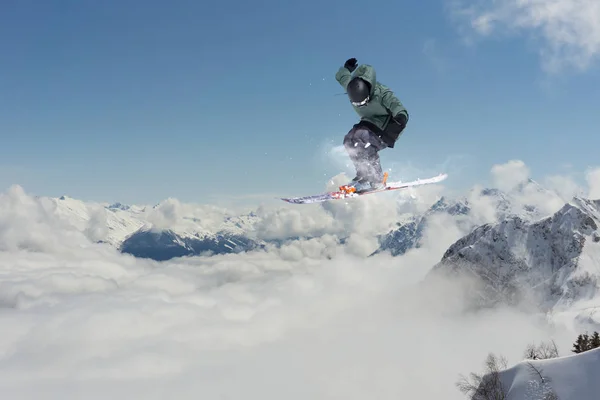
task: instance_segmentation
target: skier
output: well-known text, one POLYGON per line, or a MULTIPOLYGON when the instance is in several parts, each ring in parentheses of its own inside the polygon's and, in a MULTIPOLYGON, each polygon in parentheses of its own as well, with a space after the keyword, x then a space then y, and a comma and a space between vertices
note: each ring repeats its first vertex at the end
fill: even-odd
POLYGON ((360 121, 345 135, 343 143, 356 169, 356 177, 347 185, 354 187, 357 192, 375 189, 383 187, 383 174, 378 152, 388 147, 393 148, 395 143, 405 128, 408 121, 408 112, 390 89, 376 80, 376 73, 372 66, 363 64, 358 67, 356 58, 349 58, 336 74, 336 79, 345 90, 355 111, 360 117, 360 121))

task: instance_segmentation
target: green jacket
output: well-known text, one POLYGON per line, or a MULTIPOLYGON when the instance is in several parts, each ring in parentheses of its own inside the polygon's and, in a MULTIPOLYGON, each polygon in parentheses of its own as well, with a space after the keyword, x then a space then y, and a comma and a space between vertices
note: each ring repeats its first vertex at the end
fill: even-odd
POLYGON ((361 121, 365 121, 376 126, 383 134, 387 134, 390 147, 394 144, 404 127, 400 127, 391 119, 403 113, 408 121, 408 112, 400 101, 389 88, 376 80, 376 74, 374 69, 371 65, 362 64, 351 74, 349 70, 342 66, 336 73, 336 79, 345 90, 351 79, 357 76, 369 82, 371 89, 371 100, 366 106, 360 107, 352 105, 355 111, 360 117, 361 121), (391 121, 393 126, 389 126, 391 121))

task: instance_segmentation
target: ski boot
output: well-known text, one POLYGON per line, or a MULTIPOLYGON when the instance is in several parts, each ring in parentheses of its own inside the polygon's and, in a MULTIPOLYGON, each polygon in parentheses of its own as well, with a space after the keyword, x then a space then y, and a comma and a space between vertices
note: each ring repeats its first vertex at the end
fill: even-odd
POLYGON ((388 173, 385 171, 384 176, 382 181, 375 181, 371 182, 366 178, 356 176, 350 183, 340 186, 339 190, 347 194, 356 193, 356 194, 384 188, 386 184, 388 173))

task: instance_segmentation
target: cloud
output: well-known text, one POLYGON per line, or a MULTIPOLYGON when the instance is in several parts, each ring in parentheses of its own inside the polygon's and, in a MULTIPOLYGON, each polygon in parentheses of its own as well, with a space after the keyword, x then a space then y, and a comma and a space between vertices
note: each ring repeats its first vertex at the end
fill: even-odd
POLYGON ((336 236, 328 234, 326 234, 317 238, 295 240, 284 244, 278 248, 271 249, 271 252, 279 255, 283 260, 294 261, 299 261, 303 259, 313 259, 318 260, 335 258, 336 253, 342 250, 342 249, 336 236))
POLYGON ((589 190, 587 196, 592 199, 600 199, 600 168, 596 167, 597 168, 592 168, 587 171, 586 176, 586 180, 588 184, 589 190))
POLYGON ((314 207, 310 206, 300 209, 296 206, 287 208, 271 207, 261 207, 258 211, 259 221, 255 227, 258 237, 265 240, 294 238, 315 235, 319 236, 330 233, 334 233, 340 230, 341 221, 334 220, 332 215, 328 213, 319 206, 314 207))
MULTIPOLYGON (((310 205, 261 206, 257 211, 260 220, 255 226, 255 230, 258 237, 266 240, 279 239, 283 240, 292 238, 319 236, 328 234, 343 237, 355 234, 367 237, 386 232, 394 226, 400 208, 409 192, 405 193, 398 192, 368 196, 357 199, 353 199, 310 205)), ((344 173, 332 177, 324 190, 334 190, 349 180, 344 173)), ((433 198, 431 188, 425 191, 429 198, 433 198)))
POLYGON ((512 190, 517 186, 526 182, 530 175, 530 171, 523 161, 519 160, 511 160, 504 164, 497 164, 493 166, 491 170, 492 180, 494 186, 501 190, 506 191, 512 190))
POLYGON ((381 399, 404 397, 462 399, 453 385, 458 373, 478 369, 488 350, 499 351, 517 361, 529 339, 548 336, 546 329, 526 316, 504 310, 486 314, 476 319, 444 316, 444 310, 422 302, 412 286, 418 279, 419 258, 374 257, 369 261, 344 253, 330 259, 283 257, 276 252, 221 256, 173 261, 157 267, 147 261, 132 259, 101 248, 83 249, 74 247, 69 254, 3 253, 0 262, 0 285, 5 309, 0 318, 5 329, 0 340, 0 382, 7 397, 38 398, 41 387, 48 396, 69 398, 71 389, 97 399, 109 395, 113 398, 164 398, 165 394, 179 398, 322 398, 341 397, 358 400, 371 395, 381 399), (423 376, 436 385, 422 385, 423 376), (518 328, 520 336, 507 335, 518 328))
POLYGON ((509 194, 517 208, 521 208, 525 206, 534 206, 545 215, 549 215, 557 211, 579 191, 579 187, 575 181, 570 177, 566 176, 548 176, 543 179, 547 185, 547 188, 541 185, 531 179, 531 172, 528 166, 521 160, 510 160, 503 164, 497 164, 492 167, 491 174, 493 186, 509 194))
POLYGON ((180 222, 182 216, 181 203, 176 199, 169 198, 157 205, 149 214, 147 219, 151 223, 158 229, 161 229, 174 226, 180 222))
POLYGON ((474 2, 452 1, 454 15, 467 23, 469 31, 481 36, 490 36, 498 32, 521 33, 527 34, 539 41, 538 50, 545 69, 550 72, 558 72, 571 67, 581 71, 588 69, 597 59, 600 54, 600 3, 595 0, 482 0, 474 2))
POLYGON ((227 218, 240 216, 234 212, 239 211, 243 208, 228 209, 215 204, 203 204, 183 203, 177 199, 173 198, 168 198, 141 214, 152 226, 154 230, 172 229, 182 231, 192 231, 201 233, 216 232, 224 228, 224 222, 227 218))
POLYGON ((552 175, 544 178, 544 186, 552 190, 559 195, 562 200, 566 201, 570 201, 574 196, 579 195, 586 195, 582 191, 582 189, 573 177, 564 175, 552 175))
POLYGON ((54 203, 38 201, 24 192, 22 187, 15 185, 9 188, 6 193, 0 194, 0 251, 12 251, 23 249, 40 252, 59 251, 69 244, 75 244, 84 245, 90 242, 79 230, 63 221, 54 214, 54 203))
POLYGON ((84 232, 89 239, 93 242, 101 241, 106 240, 109 233, 107 218, 107 212, 105 208, 100 206, 90 207, 90 217, 87 225, 84 232))
MULTIPOLYGON (((71 398, 85 393, 85 398, 209 398, 314 399, 337 398, 353 399, 376 398, 463 399, 454 385, 459 373, 479 372, 488 351, 507 356, 511 362, 518 362, 527 343, 554 337, 564 354, 568 354, 575 333, 562 325, 550 327, 528 315, 504 308, 475 315, 461 315, 461 287, 442 280, 426 290, 417 284, 450 245, 476 222, 495 219, 495 206, 472 190, 469 194, 476 212, 457 220, 443 214, 430 218, 421 247, 396 258, 387 254, 365 257, 375 246, 372 235, 384 231, 411 212, 428 208, 445 191, 441 185, 419 189, 415 198, 399 193, 312 207, 264 207, 257 211, 264 222, 256 229, 261 235, 276 238, 306 236, 263 251, 207 257, 182 258, 160 263, 120 254, 110 246, 92 244, 89 237, 102 236, 100 212, 89 223, 76 227, 64 223, 50 203, 29 196, 18 186, 0 196, 0 323, 4 328, 0 340, 0 383, 7 398, 35 399, 41 391, 49 397, 71 398), (349 235, 348 242, 341 243, 340 236, 349 235)), ((158 221, 181 223, 189 215, 203 216, 210 227, 228 212, 217 207, 193 205, 170 200, 153 210, 158 221)), ((529 168, 518 160, 492 167, 490 174, 511 189, 515 187, 509 175, 519 171, 521 183, 529 168)), ((523 190, 524 201, 538 198, 535 191, 523 190)), ((590 184, 597 181, 592 170, 590 184)))

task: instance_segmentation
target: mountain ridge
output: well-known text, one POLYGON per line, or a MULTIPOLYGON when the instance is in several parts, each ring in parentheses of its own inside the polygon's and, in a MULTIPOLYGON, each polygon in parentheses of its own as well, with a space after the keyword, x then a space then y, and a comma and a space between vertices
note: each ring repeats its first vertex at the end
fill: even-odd
POLYGON ((474 276, 483 285, 472 292, 472 299, 476 299, 482 307, 501 303, 514 305, 523 302, 529 302, 545 310, 569 306, 576 302, 588 300, 598 295, 600 284, 600 265, 597 257, 600 253, 600 201, 587 199, 576 196, 552 215, 538 220, 526 220, 519 216, 513 216, 498 222, 483 224, 458 240, 448 248, 438 263, 431 268, 428 277, 442 273, 447 276, 474 276))

